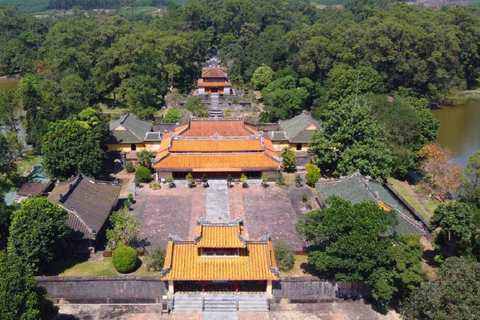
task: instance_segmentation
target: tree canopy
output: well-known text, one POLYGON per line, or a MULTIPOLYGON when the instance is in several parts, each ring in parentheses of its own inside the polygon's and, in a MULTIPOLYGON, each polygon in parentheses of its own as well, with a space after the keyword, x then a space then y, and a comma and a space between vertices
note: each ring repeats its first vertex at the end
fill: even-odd
POLYGON ((70 229, 66 225, 67 214, 65 210, 54 204, 45 198, 29 198, 22 202, 20 208, 12 213, 12 221, 9 232, 10 234, 8 241, 8 251, 18 255, 26 265, 30 266, 33 271, 37 272, 45 269, 53 258, 59 255, 66 242, 65 242, 70 233, 70 229))
POLYGON ((30 266, 23 261, 20 257, 12 253, 5 251, 0 251, 0 318, 4 320, 29 319, 52 320, 58 312, 58 308, 54 306, 51 301, 46 299, 46 291, 44 287, 39 286, 34 278, 30 266))
POLYGON ((462 258, 453 257, 446 260, 439 269, 437 277, 430 280, 422 284, 419 288, 414 290, 402 309, 402 314, 406 320, 447 320, 451 319, 466 320, 477 318, 480 314, 480 263, 462 258))

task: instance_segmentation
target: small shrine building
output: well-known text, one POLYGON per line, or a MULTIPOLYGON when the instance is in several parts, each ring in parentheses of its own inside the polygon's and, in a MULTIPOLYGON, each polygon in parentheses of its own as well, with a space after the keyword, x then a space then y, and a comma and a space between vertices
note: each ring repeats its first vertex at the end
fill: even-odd
POLYGON ((177 128, 175 131, 164 135, 157 156, 153 161, 153 165, 157 182, 170 176, 183 179, 188 172, 198 178, 205 174, 210 178, 226 178, 228 174, 235 178, 239 178, 242 173, 251 178, 259 178, 265 173, 272 181, 280 169, 282 163, 271 142, 253 127, 245 123, 243 118, 191 118, 188 124, 177 128))
POLYGON ((216 58, 212 58, 212 59, 208 61, 209 66, 202 73, 201 79, 198 80, 197 85, 197 91, 198 95, 213 94, 219 94, 230 95, 232 86, 228 78, 227 72, 223 70, 219 67, 219 62, 216 58))
POLYGON ((162 271, 162 279, 168 282, 169 295, 179 292, 264 292, 272 298, 272 282, 280 279, 271 239, 269 235, 264 236, 259 239, 246 239, 244 233, 243 222, 239 220, 234 220, 227 223, 213 223, 201 218, 197 222, 195 235, 194 239, 181 239, 177 236, 170 236, 166 252, 164 267, 162 271))

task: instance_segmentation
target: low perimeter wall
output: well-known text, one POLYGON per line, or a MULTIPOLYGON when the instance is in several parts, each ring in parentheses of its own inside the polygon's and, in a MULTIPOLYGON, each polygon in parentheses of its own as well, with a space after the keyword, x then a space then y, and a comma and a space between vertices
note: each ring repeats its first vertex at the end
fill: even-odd
POLYGON ((46 288, 48 297, 56 303, 88 303, 97 304, 108 303, 159 303, 168 291, 168 285, 158 277, 36 277, 38 283, 46 288))
MULTIPOLYGON (((161 303, 168 290, 168 284, 157 277, 36 277, 38 283, 46 288, 48 297, 56 303, 88 303, 93 304, 116 303, 161 303)), ((323 281, 314 277, 287 277, 273 283, 274 300, 288 299, 292 302, 306 302, 324 301, 347 298, 367 297, 371 295, 370 287, 366 283, 350 282, 333 282, 323 281)))
POLYGON ((286 278, 282 278, 281 281, 275 282, 273 286, 273 294, 275 299, 289 299, 293 302, 306 302, 318 300, 329 300, 349 298, 354 298, 367 297, 371 296, 371 289, 369 285, 361 282, 334 282, 324 281, 314 277, 290 277, 286 278))

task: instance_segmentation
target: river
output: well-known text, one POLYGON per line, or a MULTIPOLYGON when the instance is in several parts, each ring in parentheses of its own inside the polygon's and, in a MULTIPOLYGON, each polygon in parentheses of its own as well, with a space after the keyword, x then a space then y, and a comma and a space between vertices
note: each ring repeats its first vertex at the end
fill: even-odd
POLYGON ((431 111, 440 122, 440 127, 438 135, 437 142, 440 146, 450 150, 455 161, 464 166, 468 163, 469 156, 476 151, 480 151, 480 100, 468 100, 459 106, 451 107, 444 107, 440 109, 431 111))

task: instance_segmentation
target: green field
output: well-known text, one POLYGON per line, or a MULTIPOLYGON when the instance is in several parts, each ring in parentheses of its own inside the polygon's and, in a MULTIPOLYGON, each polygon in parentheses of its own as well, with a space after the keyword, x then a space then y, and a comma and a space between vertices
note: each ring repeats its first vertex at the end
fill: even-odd
POLYGON ((126 16, 132 16, 130 15, 136 16, 144 14, 147 14, 155 11, 159 9, 158 8, 149 6, 138 6, 140 7, 135 7, 132 9, 127 7, 121 8, 118 12, 119 15, 126 16))
POLYGON ((33 13, 30 15, 37 15, 41 16, 45 15, 46 16, 50 16, 56 13, 56 10, 54 9, 51 9, 47 10, 33 13))

